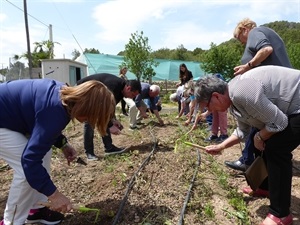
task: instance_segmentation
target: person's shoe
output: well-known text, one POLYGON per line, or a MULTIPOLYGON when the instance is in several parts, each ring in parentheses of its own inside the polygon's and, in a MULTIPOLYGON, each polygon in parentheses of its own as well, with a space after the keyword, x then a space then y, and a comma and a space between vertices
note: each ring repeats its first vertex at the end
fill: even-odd
POLYGON ((210 136, 203 141, 208 142, 212 142, 217 140, 218 138, 218 136, 216 135, 212 135, 210 136))
MULTIPOLYGON (((293 218, 292 214, 289 214, 289 215, 285 217, 279 218, 275 216, 270 213, 269 213, 266 218, 266 219, 268 218, 274 222, 278 225, 291 225, 293 222, 293 218)), ((265 225, 265 223, 261 223, 260 225, 265 225)))
POLYGON ((137 125, 143 125, 144 123, 140 121, 137 121, 137 125))
POLYGON ((264 190, 259 188, 255 191, 252 190, 251 187, 250 187, 243 188, 242 192, 251 196, 256 197, 268 198, 269 196, 269 192, 268 190, 264 190))
POLYGON ((25 223, 40 223, 49 225, 58 224, 64 219, 64 215, 58 212, 50 210, 49 208, 45 207, 44 208, 36 209, 31 209, 25 223))
POLYGON ((226 166, 230 167, 232 169, 241 171, 245 172, 248 168, 249 166, 243 163, 239 160, 235 160, 237 161, 226 161, 224 162, 226 166))
POLYGON ((137 130, 139 128, 136 126, 131 126, 130 125, 129 130, 137 130))
POLYGON ((127 112, 123 112, 121 113, 125 116, 128 116, 128 113, 127 112))
POLYGON ((228 137, 228 135, 220 135, 215 141, 215 142, 220 143, 227 139, 228 137))
POLYGON ((2 220, 1 222, 0 220, 0 225, 5 225, 4 222, 4 220, 2 220))
POLYGON ((86 156, 87 154, 87 160, 90 161, 95 161, 100 159, 96 156, 96 155, 87 153, 86 156))
POLYGON ((105 152, 104 156, 105 155, 106 156, 116 154, 120 154, 126 151, 128 149, 126 148, 119 148, 113 145, 114 146, 110 149, 106 149, 105 152))

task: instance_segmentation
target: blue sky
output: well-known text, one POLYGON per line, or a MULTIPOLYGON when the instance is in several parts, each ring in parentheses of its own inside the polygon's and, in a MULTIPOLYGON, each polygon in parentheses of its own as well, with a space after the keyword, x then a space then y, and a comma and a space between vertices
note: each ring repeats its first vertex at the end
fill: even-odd
MULTIPOLYGON (((52 24, 53 41, 61 44, 56 46, 54 50, 55 58, 72 58, 71 54, 74 49, 80 50, 87 48, 96 48, 102 53, 115 55, 122 51, 133 33, 143 31, 145 36, 149 38, 149 44, 153 51, 162 48, 176 49, 181 44, 190 51, 198 47, 208 50, 211 43, 219 44, 230 39, 236 25, 242 18, 249 17, 259 25, 271 22, 283 20, 291 22, 300 22, 300 0, 220 0, 216 1, 212 0, 109 0, 27 0, 27 5, 30 39, 30 43, 43 41, 49 39, 49 24, 52 24)), ((16 54, 21 55, 27 51, 23 6, 23 0, 0 0, 0 67, 8 67, 9 58, 16 54)))

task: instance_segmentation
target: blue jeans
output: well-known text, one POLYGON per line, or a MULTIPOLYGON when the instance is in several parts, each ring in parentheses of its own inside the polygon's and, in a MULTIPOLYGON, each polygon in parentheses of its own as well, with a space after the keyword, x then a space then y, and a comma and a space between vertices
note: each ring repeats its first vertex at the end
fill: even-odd
POLYGON ((255 148, 253 139, 256 132, 260 131, 259 130, 255 128, 252 128, 249 136, 245 144, 245 146, 243 150, 242 151, 242 155, 239 159, 240 162, 247 165, 251 165, 255 158, 255 152, 257 151, 259 151, 255 148))
MULTIPOLYGON (((93 141, 94 135, 94 130, 89 124, 85 122, 84 125, 84 147, 86 155, 88 153, 94 155, 94 145, 93 141)), ((111 149, 113 147, 111 135, 108 127, 106 131, 107 133, 107 135, 103 137, 102 138, 105 150, 111 149)))
POLYGON ((213 117, 212 113, 210 114, 206 117, 206 121, 211 127, 212 123, 213 117))

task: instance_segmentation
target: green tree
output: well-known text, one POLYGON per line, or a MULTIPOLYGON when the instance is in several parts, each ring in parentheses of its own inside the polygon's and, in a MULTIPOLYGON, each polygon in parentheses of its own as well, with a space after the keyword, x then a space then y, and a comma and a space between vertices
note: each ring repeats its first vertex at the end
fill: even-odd
POLYGON ((76 60, 81 54, 79 50, 75 49, 74 49, 71 54, 72 56, 72 60, 76 60))
POLYGON ((89 53, 100 54, 100 51, 98 49, 92 48, 89 49, 85 48, 83 53, 89 53))
POLYGON ((152 55, 154 58, 159 59, 171 59, 171 56, 170 58, 172 51, 170 49, 166 48, 160 48, 162 49, 158 49, 158 50, 153 52, 152 55))
POLYGON ((300 69, 300 57, 299 59, 300 51, 300 43, 289 43, 286 45, 288 54, 292 65, 294 69, 300 69))
MULTIPOLYGON (((34 48, 33 52, 31 53, 32 59, 32 64, 34 68, 42 67, 41 66, 41 60, 44 59, 53 59, 55 55, 53 50, 54 48, 54 44, 60 44, 60 43, 47 40, 47 41, 38 42, 34 42, 35 47, 34 48)), ((29 54, 25 53, 20 57, 28 59, 28 55, 29 54)), ((20 58, 19 56, 15 55, 16 58, 16 56, 20 58)))
POLYGON ((201 67, 205 72, 213 74, 216 73, 221 73, 224 77, 227 80, 232 78, 234 72, 233 68, 237 65, 239 65, 242 52, 241 53, 241 48, 237 43, 231 42, 227 42, 226 44, 222 44, 218 46, 216 44, 212 43, 211 42, 210 48, 208 51, 203 54, 201 67))
MULTIPOLYGON (((85 48, 83 52, 83 54, 88 53, 96 54, 100 54, 100 51, 98 49, 92 48, 85 48)), ((80 58, 81 52, 79 50, 75 49, 74 49, 71 54, 72 56, 72 60, 76 60, 79 56, 80 58)))
POLYGON ((124 57, 124 61, 123 65, 127 66, 128 69, 135 74, 138 80, 143 79, 150 80, 151 82, 151 78, 156 75, 155 71, 154 71, 153 67, 157 67, 159 63, 155 61, 151 53, 152 53, 152 49, 151 48, 148 44, 148 38, 143 36, 143 32, 141 30, 140 35, 137 30, 134 34, 131 34, 131 38, 129 40, 128 44, 125 45, 124 57))

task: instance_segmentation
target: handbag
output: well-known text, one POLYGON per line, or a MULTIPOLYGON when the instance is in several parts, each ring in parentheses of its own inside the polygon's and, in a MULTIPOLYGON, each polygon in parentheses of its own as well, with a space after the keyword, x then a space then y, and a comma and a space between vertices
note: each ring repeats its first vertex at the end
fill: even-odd
POLYGON ((256 191, 268 175, 266 165, 262 156, 258 156, 247 170, 246 169, 245 175, 247 182, 250 186, 253 191, 256 191))

